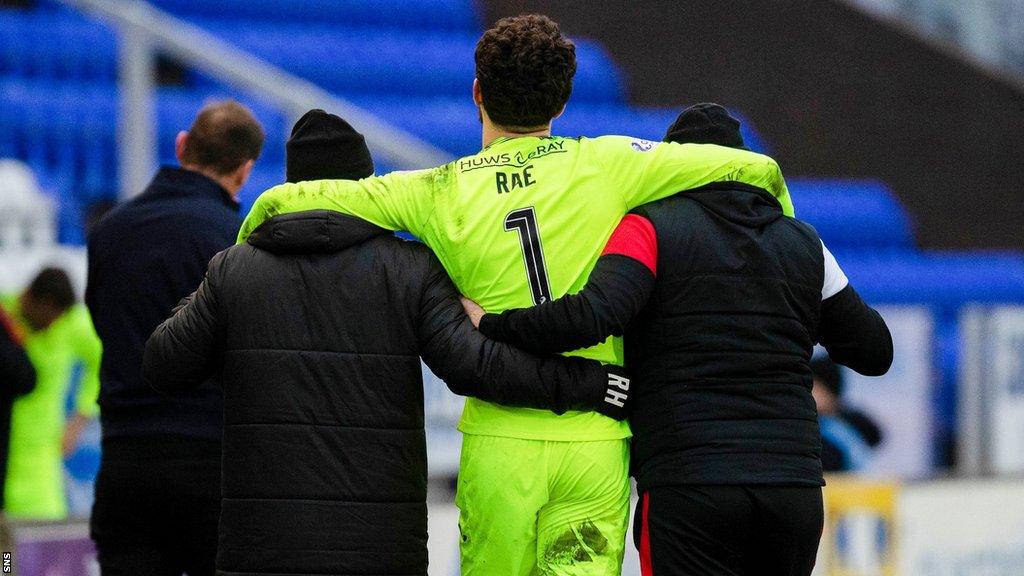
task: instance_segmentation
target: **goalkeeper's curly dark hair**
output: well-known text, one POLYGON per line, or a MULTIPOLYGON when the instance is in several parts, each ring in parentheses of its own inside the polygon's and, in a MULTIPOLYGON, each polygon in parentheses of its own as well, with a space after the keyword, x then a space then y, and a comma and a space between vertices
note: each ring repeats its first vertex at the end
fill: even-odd
POLYGON ((511 132, 529 132, 546 125, 563 110, 572 92, 572 83, 576 70, 575 45, 562 34, 557 23, 546 16, 538 14, 528 14, 501 19, 479 39, 475 52, 476 75, 482 93, 484 109, 493 123, 511 132))

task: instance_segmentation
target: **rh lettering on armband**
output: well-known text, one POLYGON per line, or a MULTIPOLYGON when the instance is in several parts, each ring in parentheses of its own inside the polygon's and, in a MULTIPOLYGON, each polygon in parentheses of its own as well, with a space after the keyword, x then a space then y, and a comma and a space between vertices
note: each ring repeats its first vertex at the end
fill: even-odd
POLYGON ((608 387, 604 401, 620 408, 624 408, 624 401, 628 399, 628 393, 631 381, 628 378, 614 374, 609 374, 608 387))

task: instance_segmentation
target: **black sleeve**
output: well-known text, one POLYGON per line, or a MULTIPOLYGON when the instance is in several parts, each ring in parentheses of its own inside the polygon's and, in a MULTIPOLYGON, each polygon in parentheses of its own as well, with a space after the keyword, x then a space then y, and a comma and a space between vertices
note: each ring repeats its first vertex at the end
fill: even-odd
POLYGON ((480 323, 480 330, 489 337, 540 353, 557 353, 593 346, 602 342, 610 336, 622 336, 628 325, 647 303, 655 283, 655 276, 647 266, 628 256, 609 254, 600 258, 582 291, 530 308, 512 309, 499 314, 485 314, 480 323))
POLYGON ((867 305, 850 284, 838 293, 822 302, 818 339, 828 352, 830 357, 834 362, 847 366, 861 374, 869 376, 880 376, 887 372, 893 362, 893 344, 890 332, 885 322, 876 310, 867 305))
POLYGON ((0 392, 4 397, 11 398, 29 393, 36 387, 36 373, 33 365, 24 350, 7 331, 2 322, 0 322, 0 383, 4 387, 0 392))
POLYGON ((143 378, 150 386, 161 392, 172 393, 196 388, 211 376, 215 368, 215 361, 218 357, 221 331, 218 299, 214 279, 219 273, 224 253, 220 253, 211 260, 207 275, 196 292, 183 299, 174 310, 172 316, 157 327, 147 342, 143 359, 143 378))
POLYGON ((487 338, 474 328, 463 310, 458 293, 442 266, 431 256, 432 260, 422 295, 418 331, 421 354, 428 367, 456 394, 474 397, 508 406, 547 409, 559 414, 571 409, 596 411, 620 420, 625 418, 629 387, 629 381, 619 367, 602 365, 596 361, 569 357, 539 357, 487 338))

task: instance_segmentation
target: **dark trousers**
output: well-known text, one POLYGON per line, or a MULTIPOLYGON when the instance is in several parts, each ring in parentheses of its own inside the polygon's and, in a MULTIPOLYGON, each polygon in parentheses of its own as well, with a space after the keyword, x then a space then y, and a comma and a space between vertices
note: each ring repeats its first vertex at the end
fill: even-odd
POLYGON ((735 486, 670 486, 653 488, 641 494, 635 518, 634 538, 641 555, 642 576, 809 576, 813 570, 823 527, 823 505, 821 488, 815 487, 735 486))
POLYGON ((96 482, 96 496, 90 524, 92 538, 96 544, 102 576, 213 576, 215 568, 221 497, 220 486, 220 442, 183 438, 110 439, 104 441, 100 468, 96 482))

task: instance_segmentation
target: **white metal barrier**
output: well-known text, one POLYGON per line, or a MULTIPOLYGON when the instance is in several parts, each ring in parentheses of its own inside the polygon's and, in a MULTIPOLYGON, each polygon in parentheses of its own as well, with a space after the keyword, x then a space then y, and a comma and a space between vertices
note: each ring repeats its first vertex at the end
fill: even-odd
POLYGON ((422 168, 443 164, 452 158, 449 154, 305 80, 282 70, 224 41, 201 28, 174 17, 140 0, 59 0, 64 4, 100 18, 114 26, 120 35, 119 76, 121 108, 118 140, 122 198, 137 193, 147 185, 157 165, 154 62, 156 50, 202 71, 232 86, 250 92, 280 107, 293 122, 310 109, 319 108, 341 115, 364 134, 368 144, 375 153, 382 155, 394 166, 405 169, 422 168))
POLYGON ((54 207, 51 201, 43 194, 31 169, 21 161, 8 159, 0 159, 0 253, 10 253, 52 246, 56 240, 56 228, 54 218, 54 207))
POLYGON ((935 378, 933 372, 934 324, 933 313, 924 306, 878 306, 879 311, 888 325, 893 337, 894 351, 894 362, 888 373, 881 377, 865 377, 845 368, 846 382, 843 401, 850 406, 867 412, 883 428, 883 440, 864 472, 872 477, 909 479, 926 477, 932 473, 936 440, 933 426, 935 378))
POLYGON ((961 316, 961 327, 965 342, 959 380, 959 472, 967 474, 989 474, 1024 473, 1024 306, 1017 305, 978 306, 967 309, 961 316))

